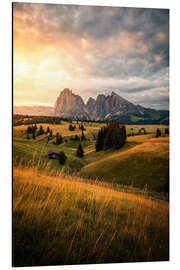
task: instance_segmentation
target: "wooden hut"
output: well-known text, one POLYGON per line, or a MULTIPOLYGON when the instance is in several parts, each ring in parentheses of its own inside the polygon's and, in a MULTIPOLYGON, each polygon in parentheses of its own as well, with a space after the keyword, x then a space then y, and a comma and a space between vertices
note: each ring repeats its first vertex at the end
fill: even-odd
POLYGON ((48 153, 48 157, 52 159, 57 159, 59 156, 59 151, 55 150, 49 150, 48 153))

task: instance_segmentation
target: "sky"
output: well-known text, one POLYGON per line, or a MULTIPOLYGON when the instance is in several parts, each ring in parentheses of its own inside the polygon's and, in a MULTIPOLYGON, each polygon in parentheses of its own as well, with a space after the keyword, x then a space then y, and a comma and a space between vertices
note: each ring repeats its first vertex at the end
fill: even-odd
POLYGON ((28 3, 13 3, 13 45, 14 105, 42 105, 53 106, 59 93, 65 88, 69 88, 76 94, 81 95, 85 102, 91 97, 96 98, 98 94, 109 94, 113 91, 135 104, 156 109, 169 109, 169 11, 165 9, 160 9, 84 6, 28 3))

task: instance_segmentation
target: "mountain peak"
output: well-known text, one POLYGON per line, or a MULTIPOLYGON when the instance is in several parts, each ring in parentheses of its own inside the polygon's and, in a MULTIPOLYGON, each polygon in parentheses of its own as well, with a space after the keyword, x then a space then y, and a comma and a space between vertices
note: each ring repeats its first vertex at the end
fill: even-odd
POLYGON ((103 94, 99 94, 97 97, 96 101, 103 100, 107 99, 105 98, 107 97, 103 94))
POLYGON ((113 91, 112 90, 111 97, 116 97, 122 100, 129 102, 130 101, 128 101, 115 92, 113 91))
POLYGON ((120 96, 118 94, 113 91, 112 90, 111 96, 118 96, 116 95, 120 96))
POLYGON ((45 107, 39 106, 31 107, 33 106, 27 107, 14 108, 13 113, 21 114, 38 115, 58 116, 64 118, 79 120, 93 120, 118 119, 128 121, 127 123, 134 122, 131 119, 131 115, 140 116, 140 124, 143 121, 148 121, 151 123, 159 123, 163 116, 166 122, 163 123, 168 123, 169 115, 169 111, 156 111, 152 109, 148 109, 143 107, 139 105, 135 105, 117 94, 113 90, 110 95, 99 94, 96 99, 89 97, 87 103, 85 104, 81 96, 75 94, 68 88, 64 88, 60 93, 56 100, 55 107, 45 107), (152 120, 152 114, 157 115, 157 120, 152 120), (143 120, 144 115, 149 119, 143 120))
POLYGON ((94 103, 95 99, 91 97, 90 98, 89 96, 88 102, 92 102, 93 101, 94 103))
POLYGON ((65 118, 86 119, 88 119, 88 116, 86 112, 86 108, 83 100, 79 95, 73 94, 72 90, 68 89, 70 88, 66 88, 62 91, 61 91, 59 96, 56 101, 54 108, 55 112, 56 115, 61 116, 65 118))
POLYGON ((91 106, 96 103, 96 100, 94 98, 90 97, 89 96, 88 102, 87 100, 86 106, 91 106))
POLYGON ((123 98, 113 91, 110 95, 99 94, 96 99, 96 100, 90 97, 86 105, 83 100, 79 95, 73 93, 69 88, 65 88, 65 89, 61 91, 59 96, 56 101, 54 109, 55 109, 55 114, 66 118, 77 119, 90 119, 103 120, 110 116, 128 115, 126 114, 136 113, 136 114, 144 112, 144 107, 140 108, 135 105, 127 100, 123 98))
POLYGON ((72 90, 71 90, 68 88, 64 88, 64 90, 60 91, 60 94, 72 94, 72 90))

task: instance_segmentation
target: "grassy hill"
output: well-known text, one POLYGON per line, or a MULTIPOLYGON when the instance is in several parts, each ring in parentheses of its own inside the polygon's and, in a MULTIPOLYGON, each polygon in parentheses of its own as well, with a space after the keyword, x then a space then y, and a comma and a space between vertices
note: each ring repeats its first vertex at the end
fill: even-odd
POLYGON ((137 187, 143 188, 147 185, 149 189, 161 191, 166 184, 168 180, 168 174, 169 166, 168 168, 169 158, 169 137, 161 138, 154 138, 148 139, 149 135, 140 135, 128 139, 130 149, 128 149, 128 144, 120 150, 109 154, 98 160, 90 163, 83 167, 81 173, 86 177, 96 178, 98 177, 102 178, 107 181, 115 182, 121 184, 131 185, 137 187), (139 143, 139 144, 133 146, 130 142, 139 143))
POLYGON ((89 180, 71 176, 63 175, 62 172, 58 172, 54 175, 47 169, 43 171, 37 170, 37 167, 26 168, 23 166, 14 167, 13 192, 13 243, 14 249, 13 266, 27 266, 92 263, 121 262, 150 261, 163 261, 169 259, 169 241, 168 237, 169 227, 169 203, 165 201, 151 199, 144 196, 119 192, 102 183, 96 184, 89 180))
MULTIPOLYGON (((85 129, 84 133, 87 139, 88 140, 82 142, 85 154, 83 159, 77 158, 75 155, 79 142, 70 140, 70 137, 77 135, 81 135, 81 131, 78 128, 78 124, 75 131, 69 131, 69 122, 63 122, 59 125, 49 124, 42 124, 45 131, 48 126, 53 130, 54 138, 47 143, 47 134, 37 136, 35 140, 31 138, 27 141, 26 134, 27 125, 14 127, 14 138, 13 151, 14 165, 16 166, 20 163, 27 167, 35 165, 39 167, 39 169, 48 168, 48 170, 61 171, 62 169, 67 173, 75 173, 86 178, 99 179, 120 184, 126 185, 158 191, 164 191, 168 180, 168 166, 169 158, 168 154, 169 148, 169 142, 168 137, 154 138, 157 127, 160 128, 164 137, 164 131, 167 126, 155 125, 126 125, 127 134, 131 135, 133 131, 136 136, 129 136, 127 139, 127 143, 119 150, 111 150, 95 152, 95 141, 93 137, 104 124, 96 123, 84 123, 85 129), (50 149, 64 151, 67 157, 67 161, 66 165, 62 167, 57 160, 50 160, 47 154, 50 149), (54 145, 56 131, 58 132, 63 136, 64 142, 60 145, 54 145), (147 134, 137 135, 142 128, 145 128, 147 134)), ((38 128, 41 124, 37 124, 38 128)))
POLYGON ((61 124, 41 124, 46 131, 48 125, 53 131, 53 138, 48 143, 46 134, 38 136, 34 139, 27 139, 27 125, 13 127, 13 159, 14 163, 13 178, 13 243, 14 249, 13 266, 28 266, 117 262, 154 261, 163 261, 169 259, 169 205, 166 191, 168 178, 169 152, 169 138, 163 134, 166 126, 156 125, 126 125, 127 135, 136 135, 127 137, 127 142, 121 149, 96 152, 94 136, 104 124, 96 123, 84 123, 85 129, 84 134, 88 140, 82 142, 85 154, 83 159, 75 157, 76 150, 79 142, 71 140, 72 136, 81 135, 81 131, 77 128, 73 131, 69 131, 69 123, 62 120, 61 124), (60 165, 58 160, 49 159, 47 154, 50 149, 64 151, 68 159, 64 166, 60 165), (54 145, 56 131, 63 136, 63 143, 59 145, 54 145), (163 137, 155 138, 156 128, 161 128, 163 137), (145 128, 147 134, 138 135, 141 128, 145 128))

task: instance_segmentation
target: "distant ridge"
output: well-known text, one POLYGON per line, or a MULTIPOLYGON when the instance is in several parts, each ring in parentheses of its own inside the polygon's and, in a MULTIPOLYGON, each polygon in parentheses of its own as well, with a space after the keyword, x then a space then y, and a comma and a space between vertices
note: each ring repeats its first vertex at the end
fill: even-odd
POLYGON ((114 92, 107 96, 103 94, 98 95, 96 99, 89 98, 86 104, 84 102, 81 96, 74 94, 71 89, 65 88, 59 95, 56 100, 54 107, 40 106, 28 106, 14 107, 14 114, 35 115, 54 116, 58 116, 64 118, 76 119, 83 120, 100 120, 117 119, 127 123, 146 124, 169 124, 169 111, 163 110, 156 110, 144 107, 139 105, 135 105, 114 92))
POLYGON ((31 115, 38 116, 42 115, 43 116, 54 116, 54 108, 49 106, 15 106, 13 109, 13 114, 31 115))

